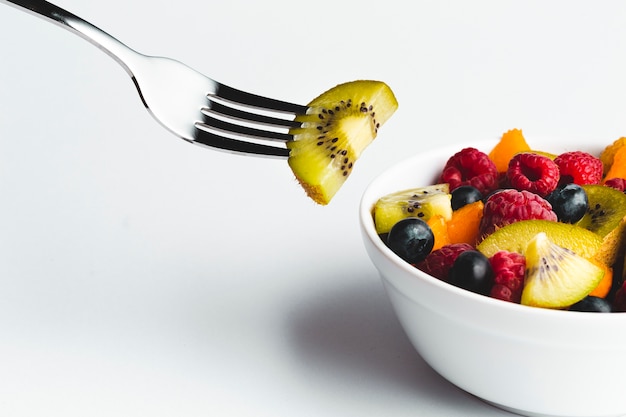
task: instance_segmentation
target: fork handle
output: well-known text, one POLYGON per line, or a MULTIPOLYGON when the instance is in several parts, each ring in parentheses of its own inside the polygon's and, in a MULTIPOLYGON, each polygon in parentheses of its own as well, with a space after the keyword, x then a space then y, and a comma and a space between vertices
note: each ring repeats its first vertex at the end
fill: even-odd
POLYGON ((132 62, 143 56, 104 31, 92 24, 70 12, 45 0, 0 0, 0 3, 8 4, 28 13, 40 17, 65 29, 85 39, 102 50, 114 59, 133 77, 133 72, 129 66, 132 62))

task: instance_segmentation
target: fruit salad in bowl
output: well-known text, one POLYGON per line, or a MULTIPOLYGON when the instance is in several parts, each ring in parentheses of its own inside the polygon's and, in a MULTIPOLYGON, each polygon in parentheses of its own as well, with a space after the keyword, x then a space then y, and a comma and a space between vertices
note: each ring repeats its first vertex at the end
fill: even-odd
POLYGON ((475 142, 468 146, 450 146, 417 155, 390 168, 369 184, 360 204, 360 223, 365 246, 382 279, 397 316, 417 351, 437 372, 456 385, 490 403, 519 414, 534 416, 618 416, 626 413, 621 380, 626 371, 626 308, 623 265, 626 207, 623 185, 626 174, 626 140, 608 141, 604 144, 525 138, 520 130, 512 129, 496 140, 475 142))

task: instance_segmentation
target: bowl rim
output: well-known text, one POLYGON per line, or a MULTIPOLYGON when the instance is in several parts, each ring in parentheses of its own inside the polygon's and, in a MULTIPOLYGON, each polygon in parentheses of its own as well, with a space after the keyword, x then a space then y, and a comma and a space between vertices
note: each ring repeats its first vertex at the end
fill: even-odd
MULTIPOLYGON (((465 145, 458 143, 431 149, 414 154, 399 161, 386 168, 371 180, 362 194, 359 205, 359 221, 363 236, 388 261, 405 272, 407 276, 414 277, 443 291, 450 292, 461 297, 491 308, 501 309, 512 313, 530 315, 549 318, 562 318, 571 317, 577 320, 583 318, 599 322, 626 321, 626 314, 614 313, 604 313, 572 311, 534 307, 503 301, 462 289, 440 280, 414 267, 399 257, 389 249, 375 231, 372 210, 377 199, 385 194, 385 190, 389 192, 398 191, 404 187, 395 188, 389 187, 389 178, 413 166, 419 165, 418 161, 447 158, 464 148, 471 146, 483 151, 491 149, 498 141, 490 140, 476 141, 471 145, 465 145)), ((561 152, 565 151, 561 145, 552 143, 555 139, 547 139, 534 138, 533 142, 550 144, 545 151, 561 152)), ((601 148, 592 150, 592 146, 583 146, 583 150, 598 154, 601 148)), ((397 287, 388 277, 382 277, 391 284, 397 287)), ((414 299, 413 294, 404 294, 409 298, 414 299)), ((416 188, 428 184, 415 184, 416 188)), ((587 140, 586 145, 594 142, 587 140)))

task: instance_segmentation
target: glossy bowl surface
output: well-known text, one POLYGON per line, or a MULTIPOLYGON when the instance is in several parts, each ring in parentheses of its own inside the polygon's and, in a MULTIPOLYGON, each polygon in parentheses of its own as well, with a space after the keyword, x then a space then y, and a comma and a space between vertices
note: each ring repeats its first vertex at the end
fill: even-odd
MULTIPOLYGON (((399 320, 417 351, 432 368, 456 386, 496 406, 522 415, 578 417, 603 416, 621 416, 626 414, 626 313, 611 313, 607 314, 558 311, 523 306, 493 299, 460 289, 438 280, 404 262, 388 249, 376 234, 371 214, 372 207, 379 197, 391 192, 434 183, 447 159, 464 146, 457 145, 418 154, 388 169, 374 180, 364 192, 359 209, 361 231, 366 249, 381 278, 399 320)), ((542 150, 556 152, 579 149, 597 153, 603 148, 551 139, 538 142, 542 150)), ((496 144, 493 140, 470 145, 487 152, 496 144)))

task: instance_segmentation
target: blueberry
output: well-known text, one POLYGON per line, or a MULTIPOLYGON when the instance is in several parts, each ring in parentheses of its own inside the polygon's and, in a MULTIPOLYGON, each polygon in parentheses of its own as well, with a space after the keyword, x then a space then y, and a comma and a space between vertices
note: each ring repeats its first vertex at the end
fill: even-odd
POLYGON ((606 299, 598 297, 592 296, 587 296, 585 298, 571 306, 570 306, 569 310, 573 311, 590 312, 610 313, 612 311, 612 307, 610 303, 606 299))
POLYGON ((458 255, 451 268, 449 274, 449 282, 454 285, 479 294, 488 295, 493 285, 494 273, 488 258, 480 252, 475 250, 467 250, 458 255))
POLYGON ((451 201, 452 209, 456 210, 468 204, 481 200, 483 197, 480 191, 476 188, 472 186, 468 185, 464 185, 456 188, 451 192, 451 201))
POLYGON ((555 212, 559 221, 565 223, 574 223, 581 219, 587 211, 588 207, 588 198, 584 189, 579 185, 573 183, 569 183, 554 190, 546 199, 552 206, 553 211, 555 212))
POLYGON ((427 223, 420 219, 415 217, 410 217, 401 220, 394 225, 389 232, 387 238, 387 246, 395 253, 403 259, 411 264, 415 264, 423 260, 431 252, 434 245, 434 235, 427 223))

